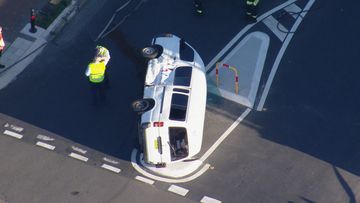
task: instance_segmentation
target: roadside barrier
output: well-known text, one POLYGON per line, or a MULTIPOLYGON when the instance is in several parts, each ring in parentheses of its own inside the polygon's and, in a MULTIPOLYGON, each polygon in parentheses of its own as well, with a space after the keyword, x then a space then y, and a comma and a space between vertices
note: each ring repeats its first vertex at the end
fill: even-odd
POLYGON ((219 66, 226 68, 233 71, 235 75, 235 93, 238 94, 238 73, 236 68, 227 64, 222 64, 218 62, 216 64, 216 83, 218 87, 219 85, 219 66))

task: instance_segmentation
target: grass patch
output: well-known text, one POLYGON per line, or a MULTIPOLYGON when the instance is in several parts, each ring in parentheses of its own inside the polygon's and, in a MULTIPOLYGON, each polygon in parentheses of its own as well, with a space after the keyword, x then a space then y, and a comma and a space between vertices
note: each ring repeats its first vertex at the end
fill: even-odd
POLYGON ((45 29, 47 29, 51 23, 55 20, 60 13, 70 4, 72 0, 61 0, 58 4, 54 5, 55 4, 48 3, 40 10, 38 11, 36 21, 36 25, 45 29))

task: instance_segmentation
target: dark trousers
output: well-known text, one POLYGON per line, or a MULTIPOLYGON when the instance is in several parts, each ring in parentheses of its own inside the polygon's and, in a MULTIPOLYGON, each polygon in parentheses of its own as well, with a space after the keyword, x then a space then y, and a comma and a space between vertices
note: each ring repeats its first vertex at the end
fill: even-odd
POLYGON ((194 0, 195 7, 198 11, 202 11, 202 4, 201 0, 194 0))
POLYGON ((105 101, 106 99, 106 89, 110 88, 109 87, 109 82, 108 77, 105 76, 104 80, 102 82, 98 83, 94 83, 89 81, 91 93, 92 95, 93 104, 96 104, 102 101, 105 101))
MULTIPOLYGON (((5 68, 5 66, 1 64, 0 63, 0 68, 5 68)), ((0 50, 0 58, 2 55, 3 50, 0 50)))
POLYGON ((247 3, 246 8, 246 14, 249 16, 253 18, 257 18, 257 4, 256 6, 254 5, 248 5, 247 3))

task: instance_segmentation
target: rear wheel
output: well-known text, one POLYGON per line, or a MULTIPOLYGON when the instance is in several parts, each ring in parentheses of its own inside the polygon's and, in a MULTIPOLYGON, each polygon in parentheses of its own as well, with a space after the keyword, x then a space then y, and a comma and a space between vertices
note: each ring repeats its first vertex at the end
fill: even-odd
POLYGON ((151 45, 153 46, 146 47, 142 49, 142 53, 143 57, 147 58, 148 59, 152 59, 157 58, 161 55, 163 50, 162 46, 158 45, 151 45))
POLYGON ((152 99, 138 99, 140 100, 135 100, 137 101, 132 102, 132 107, 134 111, 138 113, 142 113, 151 109, 154 107, 155 101, 152 99))

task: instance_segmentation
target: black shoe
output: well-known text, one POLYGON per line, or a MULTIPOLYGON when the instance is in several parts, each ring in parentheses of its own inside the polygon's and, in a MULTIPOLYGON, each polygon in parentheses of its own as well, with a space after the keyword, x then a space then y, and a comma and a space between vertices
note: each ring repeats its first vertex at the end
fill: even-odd
POLYGON ((256 16, 250 15, 249 16, 247 13, 246 18, 250 23, 256 23, 257 21, 256 16))
POLYGON ((203 10, 202 10, 198 8, 197 7, 196 12, 199 14, 203 14, 203 10))
POLYGON ((5 65, 0 64, 0 69, 6 68, 5 67, 5 65))

